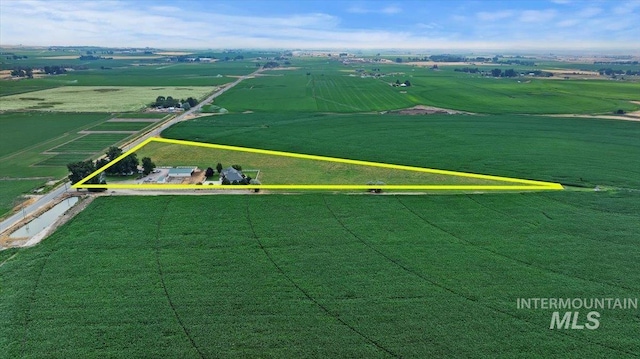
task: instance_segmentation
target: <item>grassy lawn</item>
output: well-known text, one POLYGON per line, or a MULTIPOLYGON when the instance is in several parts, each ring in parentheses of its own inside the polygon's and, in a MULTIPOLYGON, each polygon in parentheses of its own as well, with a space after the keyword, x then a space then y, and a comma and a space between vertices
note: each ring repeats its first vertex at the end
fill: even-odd
POLYGON ((560 193, 422 196, 355 196, 317 195, 279 196, 123 197, 101 198, 42 244, 24 250, 0 267, 3 289, 0 293, 0 337, 7 356, 96 357, 172 356, 203 357, 387 357, 391 355, 406 357, 462 356, 513 357, 529 351, 543 357, 621 357, 637 355, 640 349, 634 310, 602 310, 599 330, 560 331, 548 330, 552 311, 516 309, 516 297, 635 297, 640 289, 640 273, 634 268, 638 258, 638 221, 631 220, 640 208, 638 194, 564 192, 560 193))
MULTIPOLYGON (((218 162, 222 163, 224 168, 236 164, 242 166, 243 170, 260 170, 258 178, 262 184, 311 185, 364 185, 370 182, 380 181, 387 185, 497 185, 506 186, 523 184, 498 180, 473 178, 451 175, 444 175, 395 169, 298 158, 207 148, 181 144, 172 144, 153 142, 145 146, 136 152, 138 158, 151 157, 157 166, 191 166, 195 165, 202 169, 209 167, 215 168, 218 162)), ((254 177, 252 173, 246 172, 247 175, 254 177)))

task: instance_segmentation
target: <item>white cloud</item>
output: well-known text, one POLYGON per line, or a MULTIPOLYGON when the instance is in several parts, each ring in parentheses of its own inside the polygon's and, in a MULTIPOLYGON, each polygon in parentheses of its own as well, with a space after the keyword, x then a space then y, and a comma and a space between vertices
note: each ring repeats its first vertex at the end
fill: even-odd
POLYGON ((391 5, 380 7, 376 1, 367 5, 353 5, 346 9, 347 12, 352 13, 360 14, 375 13, 390 15, 401 13, 403 9, 395 5, 391 5))
POLYGON ((613 9, 613 13, 617 15, 626 15, 635 12, 636 8, 640 8, 640 1, 635 0, 637 1, 629 1, 618 3, 613 9))
MULTIPOLYGON (((588 45, 610 48, 640 49, 640 42, 637 38, 639 17, 637 13, 622 17, 603 11, 598 14, 595 7, 582 9, 582 14, 547 10, 516 11, 507 9, 495 12, 442 13, 435 17, 414 18, 415 26, 387 26, 383 31, 364 28, 349 28, 337 14, 311 12, 307 13, 270 15, 240 15, 218 7, 214 10, 200 10, 187 13, 165 6, 152 6, 150 2, 97 1, 61 2, 50 0, 25 0, 20 2, 21 6, 12 6, 10 1, 0 0, 0 40, 1 44, 123 46, 173 48, 333 48, 484 49, 524 49, 528 48, 563 49, 588 45), (580 32, 573 29, 580 24, 580 32)), ((398 14, 400 7, 369 5, 367 12, 375 11, 380 14, 398 14)), ((624 4, 626 11, 635 3, 629 2, 624 4)))
POLYGON ((402 10, 400 7, 394 6, 388 6, 384 8, 379 12, 386 14, 396 14, 402 12, 402 10))
POLYGON ((482 21, 496 21, 511 17, 514 15, 514 12, 510 10, 502 10, 504 11, 488 12, 478 12, 476 15, 477 18, 482 21))
POLYGON ((566 19, 568 20, 563 20, 558 23, 557 25, 560 27, 571 27, 576 25, 580 23, 580 20, 574 19, 566 19))
POLYGON ((578 17, 589 18, 597 15, 603 12, 602 8, 596 7, 587 7, 578 12, 577 15, 578 17))
POLYGON ((546 10, 528 10, 522 11, 521 16, 520 14, 519 20, 523 22, 546 22, 552 19, 557 15, 557 11, 553 9, 546 10))

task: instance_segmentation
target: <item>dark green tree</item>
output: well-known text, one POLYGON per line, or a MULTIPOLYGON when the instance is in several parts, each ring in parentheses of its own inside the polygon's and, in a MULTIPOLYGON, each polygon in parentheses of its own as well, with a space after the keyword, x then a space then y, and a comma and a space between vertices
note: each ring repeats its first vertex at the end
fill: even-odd
POLYGON ((214 174, 214 169, 210 167, 208 167, 205 172, 205 176, 208 177, 212 177, 214 174))
POLYGON ((142 160, 143 173, 145 176, 149 174, 154 170, 156 166, 154 162, 152 162, 151 158, 147 157, 143 157, 142 160))
POLYGON ((158 96, 155 102, 155 107, 162 107, 164 106, 165 98, 164 96, 158 96))
POLYGON ((71 172, 68 177, 72 184, 74 184, 80 181, 95 171, 95 167, 92 161, 88 160, 89 161, 83 161, 71 163, 67 165, 68 170, 71 172))
POLYGON ((491 69, 491 73, 493 77, 500 77, 502 73, 502 70, 497 68, 492 70, 491 69))
POLYGON ((217 163, 216 168, 217 172, 220 174, 223 168, 222 164, 221 163, 217 163))

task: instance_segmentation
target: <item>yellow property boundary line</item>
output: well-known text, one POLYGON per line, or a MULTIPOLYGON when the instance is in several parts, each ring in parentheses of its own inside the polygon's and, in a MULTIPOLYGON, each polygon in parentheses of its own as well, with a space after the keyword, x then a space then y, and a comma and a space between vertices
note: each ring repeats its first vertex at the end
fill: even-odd
POLYGON ((139 189, 173 190, 180 189, 246 189, 299 190, 369 190, 373 189, 390 190, 563 190, 562 184, 557 183, 469 173, 408 166, 329 157, 241 147, 153 137, 144 141, 92 173, 72 186, 72 188, 139 189), (261 185, 212 185, 150 184, 84 184, 89 180, 107 169, 130 154, 135 152, 151 142, 165 143, 252 153, 296 158, 349 164, 409 171, 443 175, 499 181, 520 184, 518 185, 261 185))

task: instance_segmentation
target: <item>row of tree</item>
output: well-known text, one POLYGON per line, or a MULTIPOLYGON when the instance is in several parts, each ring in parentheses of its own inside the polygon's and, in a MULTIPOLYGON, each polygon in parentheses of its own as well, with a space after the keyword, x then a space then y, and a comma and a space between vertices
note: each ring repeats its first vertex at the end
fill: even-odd
POLYGON ((623 75, 625 74, 630 76, 634 75, 636 76, 640 75, 640 71, 628 70, 625 71, 621 69, 603 68, 602 68, 598 70, 598 71, 600 75, 605 75, 609 76, 616 75, 623 75))
MULTIPOLYGON (((520 75, 520 73, 513 69, 510 69, 503 71, 500 69, 493 69, 489 71, 482 71, 477 68, 463 67, 465 68, 457 68, 453 70, 457 72, 474 73, 478 73, 484 76, 501 77, 516 77, 520 75)), ((523 73, 529 74, 533 76, 540 77, 552 77, 553 73, 545 71, 537 70, 527 70, 523 73)))
POLYGON ((197 105, 198 101, 194 98, 190 97, 185 100, 183 99, 179 100, 175 99, 171 96, 163 97, 165 96, 158 96, 152 106, 155 107, 169 108, 170 107, 179 107, 185 110, 189 110, 193 106, 197 105))
MULTIPOLYGON (((99 159, 95 162, 91 160, 69 163, 67 167, 70 173, 68 178, 73 185, 92 173, 118 158, 123 154, 122 150, 118 147, 112 146, 107 151, 104 158, 99 159)), ((130 154, 109 167, 101 174, 90 179, 86 184, 106 184, 106 179, 104 174, 113 175, 130 175, 137 172, 140 162, 135 154, 130 154)), ((149 157, 144 157, 142 160, 142 172, 145 176, 151 173, 157 167, 149 157)))
MULTIPOLYGON (((11 76, 18 77, 22 77, 33 78, 34 69, 31 67, 25 67, 19 66, 14 68, 11 72, 11 76)), ((63 66, 45 66, 42 70, 45 74, 54 75, 63 74, 67 72, 66 68, 63 66)))
POLYGON ((16 77, 22 77, 33 78, 33 69, 29 67, 24 68, 22 67, 16 67, 10 72, 11 76, 16 77))

